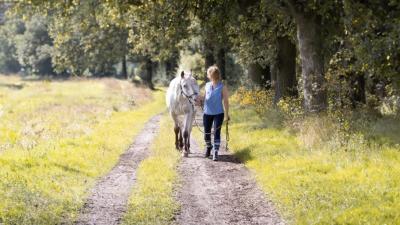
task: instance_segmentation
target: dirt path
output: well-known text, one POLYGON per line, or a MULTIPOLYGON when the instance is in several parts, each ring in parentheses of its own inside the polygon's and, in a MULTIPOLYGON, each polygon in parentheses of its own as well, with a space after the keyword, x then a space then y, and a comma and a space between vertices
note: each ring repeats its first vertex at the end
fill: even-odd
POLYGON ((105 176, 96 184, 86 202, 79 218, 76 224, 94 224, 98 225, 102 224, 107 225, 111 225, 119 223, 126 209, 129 196, 136 179, 135 175, 137 167, 141 161, 147 157, 148 153, 148 148, 159 128, 160 114, 150 119, 130 147, 121 157, 117 165, 105 176))
MULTIPOLYGON (((265 198, 265 194, 258 188, 249 171, 231 154, 221 149, 220 154, 219 161, 215 162, 210 159, 204 158, 202 148, 193 139, 191 142, 191 153, 188 158, 183 158, 179 170, 183 184, 176 197, 181 205, 181 210, 176 217, 176 223, 184 225, 197 224, 216 224, 220 225, 225 224, 285 224, 284 222, 276 212, 272 203, 265 198)), ((224 148, 225 144, 220 147, 224 148)))

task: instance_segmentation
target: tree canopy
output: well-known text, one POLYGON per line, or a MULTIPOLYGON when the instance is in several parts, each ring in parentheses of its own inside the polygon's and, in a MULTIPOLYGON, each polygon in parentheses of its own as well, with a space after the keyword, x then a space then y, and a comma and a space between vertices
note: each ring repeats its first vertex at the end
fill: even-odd
POLYGON ((329 104, 343 107, 344 100, 354 107, 359 104, 367 103, 368 96, 377 96, 382 100, 386 95, 398 94, 400 65, 399 45, 400 35, 400 3, 392 0, 373 0, 363 1, 343 0, 323 1, 265 0, 190 0, 182 1, 172 0, 152 1, 130 0, 58 0, 52 1, 32 0, 4 5, 11 12, 0 28, 0 33, 4 34, 0 39, 0 67, 2 71, 16 71, 22 68, 38 74, 51 73, 81 75, 87 73, 103 76, 116 74, 115 65, 122 63, 122 72, 126 78, 126 61, 141 62, 143 76, 151 84, 155 68, 164 65, 168 74, 176 68, 181 51, 195 38, 200 41, 199 52, 204 59, 205 68, 215 63, 220 66, 224 79, 237 82, 248 76, 251 84, 275 91, 275 103, 287 96, 298 96, 304 103, 304 109, 309 112, 325 111, 329 104), (248 73, 242 74, 229 69, 233 61, 248 73))

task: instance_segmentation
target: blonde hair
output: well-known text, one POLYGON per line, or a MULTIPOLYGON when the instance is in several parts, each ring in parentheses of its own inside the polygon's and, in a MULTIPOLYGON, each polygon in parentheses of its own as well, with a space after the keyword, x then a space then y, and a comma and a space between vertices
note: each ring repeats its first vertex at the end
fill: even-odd
POLYGON ((217 65, 214 65, 210 66, 207 70, 207 77, 212 80, 221 80, 221 76, 220 71, 217 65))

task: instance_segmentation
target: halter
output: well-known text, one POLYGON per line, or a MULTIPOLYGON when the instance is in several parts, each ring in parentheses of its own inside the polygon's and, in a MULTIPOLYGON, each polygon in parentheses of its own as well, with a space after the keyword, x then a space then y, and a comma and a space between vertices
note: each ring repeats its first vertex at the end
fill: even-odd
POLYGON ((192 105, 194 108, 194 105, 192 101, 192 97, 195 96, 199 95, 198 94, 197 92, 192 93, 194 94, 189 95, 184 92, 184 89, 182 83, 182 81, 183 77, 180 81, 180 83, 181 95, 182 95, 188 99, 188 100, 192 105))

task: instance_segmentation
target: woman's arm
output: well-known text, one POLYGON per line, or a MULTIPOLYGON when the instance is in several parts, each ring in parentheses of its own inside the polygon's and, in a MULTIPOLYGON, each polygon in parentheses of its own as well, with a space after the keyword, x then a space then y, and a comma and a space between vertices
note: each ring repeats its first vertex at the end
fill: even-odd
POLYGON ((226 120, 230 121, 229 110, 229 95, 228 90, 225 84, 223 87, 222 95, 223 99, 224 111, 225 109, 226 120))

